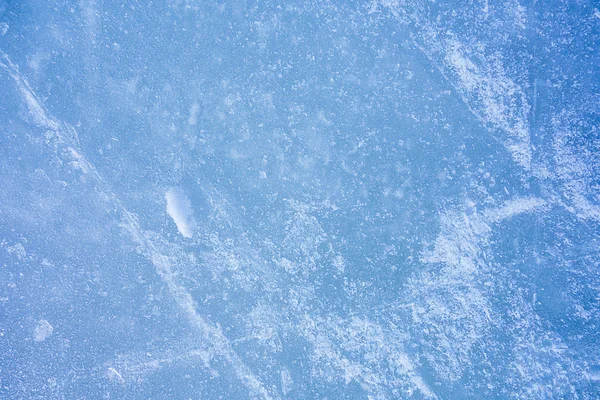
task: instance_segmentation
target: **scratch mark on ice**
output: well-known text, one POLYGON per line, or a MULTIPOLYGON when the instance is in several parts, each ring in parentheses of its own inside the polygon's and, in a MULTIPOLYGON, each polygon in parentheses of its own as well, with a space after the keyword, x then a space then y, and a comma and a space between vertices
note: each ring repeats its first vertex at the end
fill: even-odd
POLYGON ((254 395, 267 399, 272 398, 259 380, 246 365, 232 347, 230 342, 224 334, 217 328, 213 326, 201 315, 197 312, 195 302, 188 291, 177 282, 176 274, 172 271, 169 259, 158 251, 153 241, 147 237, 133 213, 129 212, 112 190, 101 175, 88 160, 80 149, 79 143, 75 129, 66 123, 59 121, 51 115, 38 98, 15 64, 10 60, 9 56, 0 50, 0 68, 4 69, 14 80, 29 110, 35 124, 51 131, 55 144, 59 146, 64 146, 66 156, 73 158, 75 166, 90 177, 94 179, 105 205, 117 210, 120 215, 124 226, 130 233, 144 255, 151 261, 160 277, 167 287, 170 294, 175 300, 185 317, 201 333, 201 340, 210 343, 212 350, 226 360, 233 368, 237 377, 254 395))

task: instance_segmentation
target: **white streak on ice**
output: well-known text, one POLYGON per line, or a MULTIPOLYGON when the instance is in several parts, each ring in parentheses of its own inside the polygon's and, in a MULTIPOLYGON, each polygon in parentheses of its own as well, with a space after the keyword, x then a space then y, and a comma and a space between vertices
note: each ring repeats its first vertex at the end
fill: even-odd
MULTIPOLYGON (((456 35, 439 22, 427 22, 428 18, 423 15, 419 7, 410 7, 407 2, 396 0, 379 0, 372 3, 371 13, 377 12, 378 4, 387 9, 403 24, 414 24, 415 34, 411 34, 413 44, 431 63, 454 89, 470 112, 486 126, 491 135, 499 140, 510 153, 514 161, 526 171, 530 173, 533 156, 533 148, 530 137, 528 116, 531 111, 525 91, 503 66, 503 56, 489 54, 480 46, 456 35)), ((524 8, 519 6, 507 12, 520 30, 525 28, 524 8)), ((484 19, 488 18, 489 10, 484 9, 484 19)))
POLYGON ((112 381, 116 381, 120 383, 120 384, 124 384, 126 382, 125 381, 121 374, 114 368, 111 367, 107 369, 106 374, 107 378, 112 381))
MULTIPOLYGON (((542 212, 554 204, 550 201, 533 197, 517 198, 505 202, 499 206, 477 211, 474 202, 468 202, 463 210, 450 210, 442 214, 440 220, 440 232, 434 243, 432 251, 423 252, 422 262, 438 264, 435 273, 424 272, 407 287, 408 297, 418 304, 427 303, 427 308, 417 305, 413 306, 413 321, 420 330, 444 326, 445 330, 438 338, 432 351, 424 356, 432 361, 435 373, 451 381, 458 381, 467 369, 473 366, 472 352, 493 329, 501 324, 501 319, 492 306, 487 281, 490 274, 496 273, 490 260, 491 237, 496 230, 503 229, 503 222, 525 214, 542 212), (449 291, 453 296, 443 295, 449 291)), ((546 367, 537 361, 535 353, 543 353, 545 357, 554 357, 556 369, 552 371, 553 377, 561 377, 567 373, 561 366, 574 364, 568 357, 555 350, 565 347, 560 337, 542 332, 536 316, 527 299, 517 292, 511 300, 511 306, 521 322, 513 350, 514 356, 510 362, 513 368, 524 368, 521 376, 525 383, 531 374, 545 373, 546 367)))
POLYGON ((500 207, 486 210, 483 214, 488 223, 499 223, 514 216, 525 213, 541 211, 549 204, 543 199, 532 197, 527 198, 517 198, 506 202, 500 207))
POLYGON ((75 168, 86 172, 90 175, 90 179, 94 179, 100 200, 104 202, 106 208, 116 210, 120 215, 124 227, 129 230, 141 251, 153 264, 157 273, 167 287, 170 294, 175 300, 184 316, 199 332, 199 340, 210 345, 213 352, 227 362, 232 368, 238 379, 249 389, 253 396, 268 399, 272 398, 258 378, 251 371, 232 347, 230 341, 219 329, 215 327, 197 312, 195 302, 189 292, 178 282, 176 273, 172 270, 169 258, 160 253, 155 244, 142 229, 134 214, 130 213, 111 189, 100 174, 88 160, 80 149, 75 129, 65 123, 57 121, 45 108, 17 67, 6 54, 0 51, 0 68, 4 69, 13 78, 27 105, 35 123, 52 131, 45 136, 55 140, 54 146, 63 146, 64 156, 71 158, 71 162, 76 162, 75 168))

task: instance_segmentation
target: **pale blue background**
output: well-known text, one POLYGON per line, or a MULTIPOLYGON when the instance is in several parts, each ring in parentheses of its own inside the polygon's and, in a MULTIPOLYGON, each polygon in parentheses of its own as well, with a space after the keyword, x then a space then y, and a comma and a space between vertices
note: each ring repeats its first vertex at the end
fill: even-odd
POLYGON ((600 396, 600 151, 600 7, 593 2, 469 1, 390 1, 206 2, 191 0, 139 1, 82 0, 76 1, 0 1, 0 397, 10 399, 200 399, 213 398, 368 399, 596 398, 600 396), (166 211, 165 193, 175 186, 190 200, 197 227, 192 238, 184 238, 166 211), (38 336, 47 322, 53 330, 38 336))

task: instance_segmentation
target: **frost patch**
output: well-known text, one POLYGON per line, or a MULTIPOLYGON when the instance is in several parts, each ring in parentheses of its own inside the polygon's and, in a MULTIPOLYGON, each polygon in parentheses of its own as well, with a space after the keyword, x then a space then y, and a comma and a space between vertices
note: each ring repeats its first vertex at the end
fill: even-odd
POLYGON ((507 134, 504 144, 511 154, 514 160, 526 170, 530 170, 532 160, 530 138, 526 116, 529 110, 529 106, 522 90, 513 80, 506 76, 498 60, 484 60, 481 68, 466 55, 462 43, 454 39, 449 39, 446 44, 445 48, 449 49, 445 55, 445 63, 457 78, 458 82, 457 90, 464 96, 464 101, 475 115, 485 123, 503 131, 507 134))

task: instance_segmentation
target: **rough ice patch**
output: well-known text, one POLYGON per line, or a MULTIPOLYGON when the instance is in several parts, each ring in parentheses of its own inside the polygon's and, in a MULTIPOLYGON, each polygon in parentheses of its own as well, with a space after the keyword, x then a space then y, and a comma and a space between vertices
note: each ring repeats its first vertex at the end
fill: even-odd
POLYGON ((181 235, 187 238, 191 238, 196 227, 196 223, 193 214, 191 202, 184 192, 179 188, 171 188, 165 193, 165 198, 167 202, 166 210, 175 223, 181 235))
POLYGON ((468 56, 468 49, 459 40, 451 39, 445 43, 446 52, 444 61, 446 65, 452 72, 458 82, 457 90, 461 93, 463 100, 473 114, 483 122, 503 131, 507 136, 502 140, 505 146, 517 163, 527 170, 531 169, 532 155, 532 148, 527 119, 530 109, 523 89, 508 76, 497 60, 487 58, 481 54, 478 64, 468 56))

